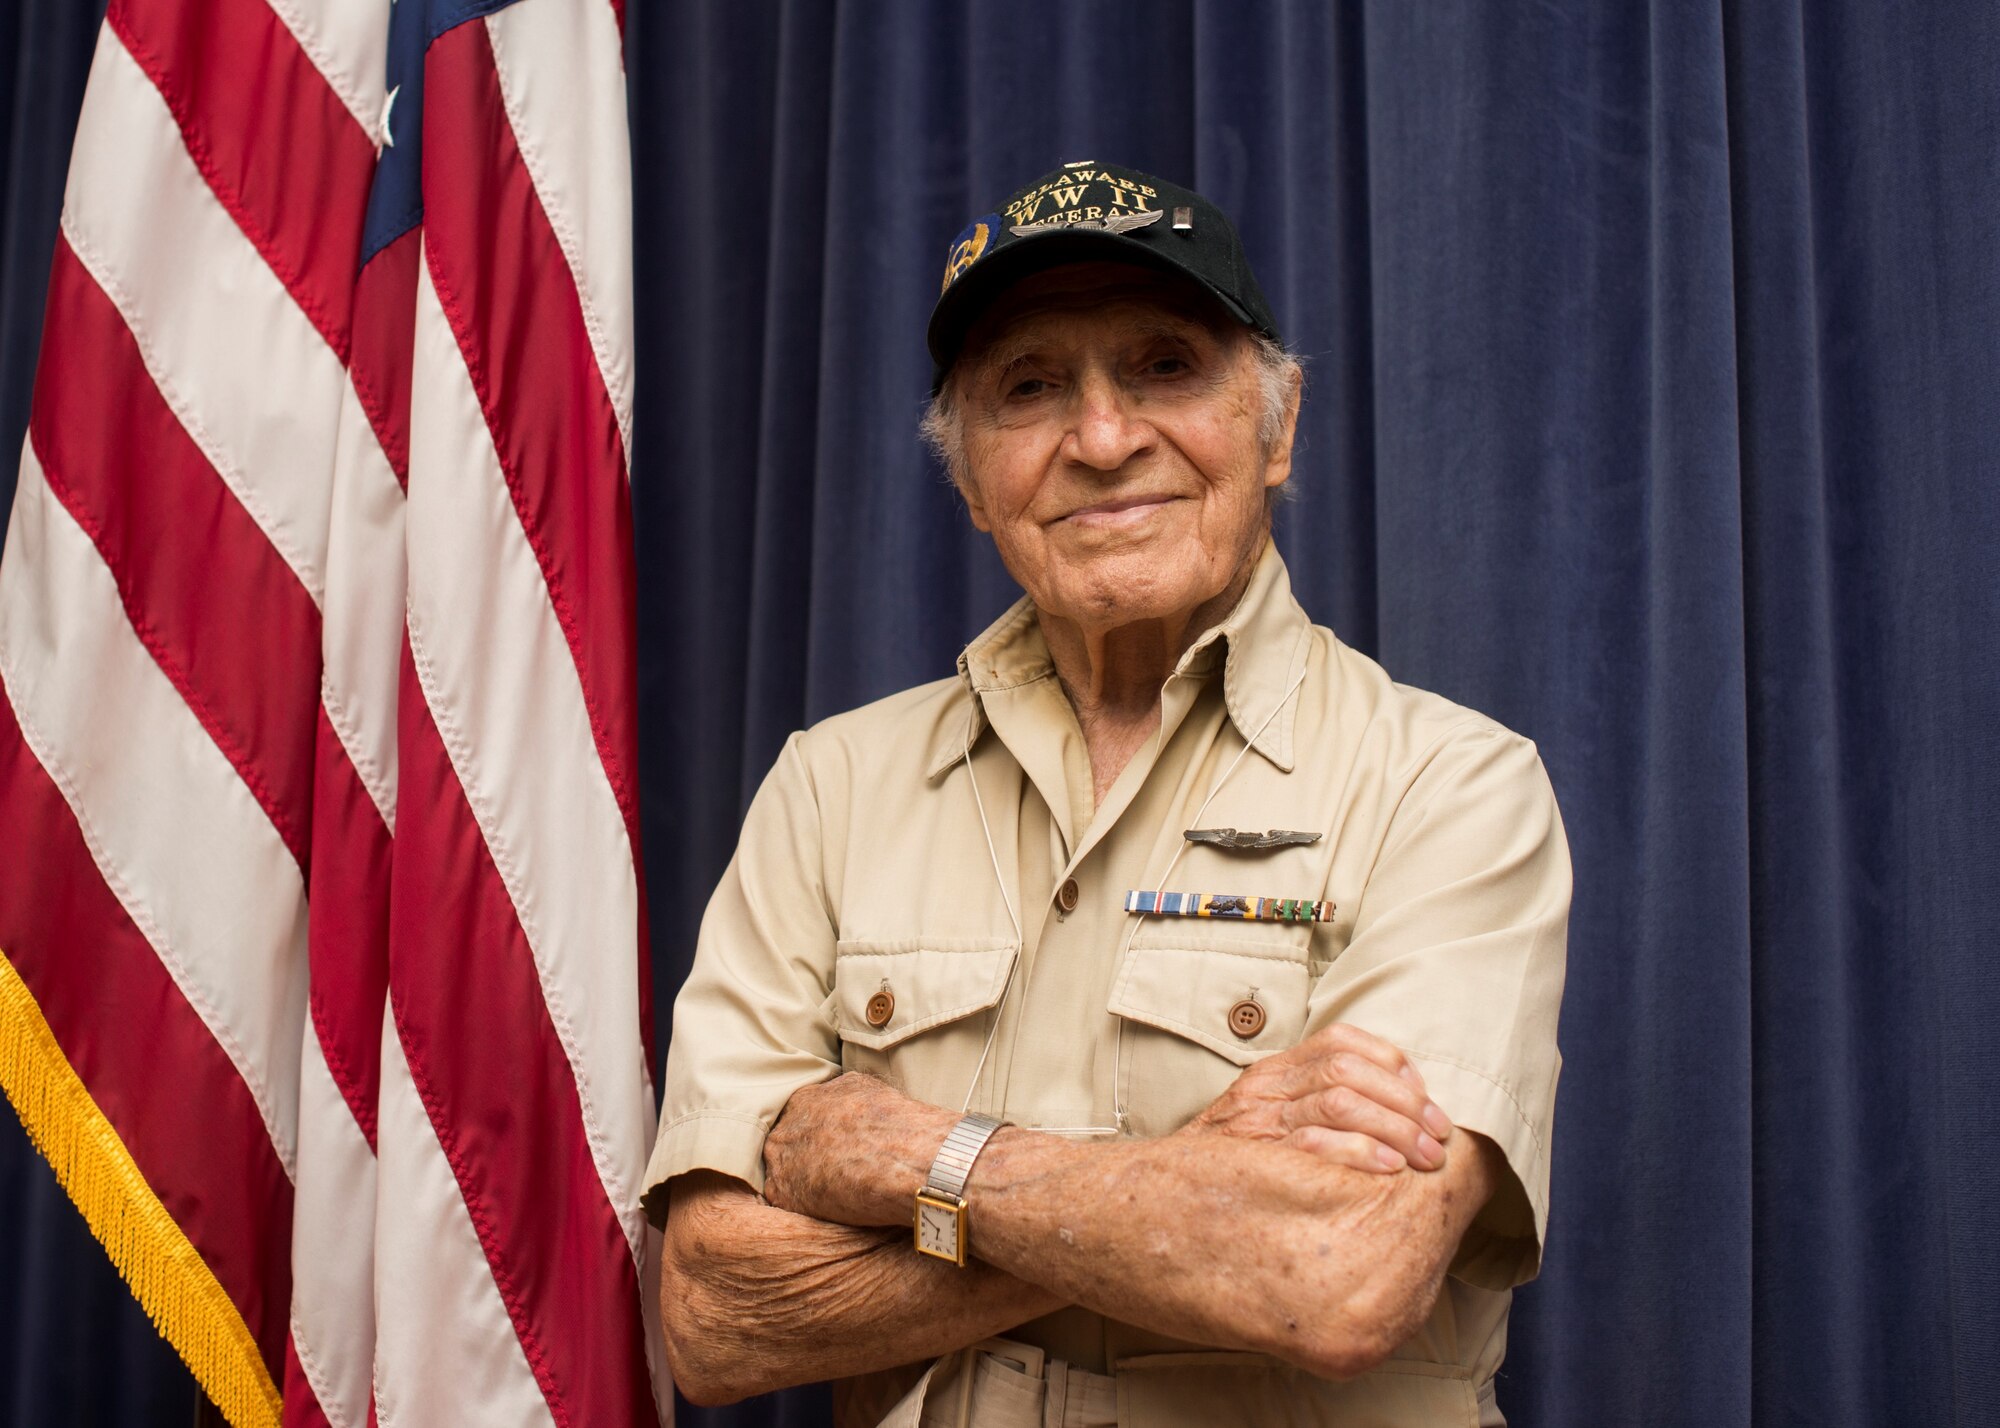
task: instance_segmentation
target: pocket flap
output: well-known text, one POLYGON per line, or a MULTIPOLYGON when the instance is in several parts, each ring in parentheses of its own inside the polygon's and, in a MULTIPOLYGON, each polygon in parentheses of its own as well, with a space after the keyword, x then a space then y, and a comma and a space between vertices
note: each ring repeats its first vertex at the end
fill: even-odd
POLYGON ((874 1050, 886 1049, 922 1032, 990 1008, 1000 1000, 1017 952, 1015 943, 980 939, 940 938, 890 942, 843 941, 837 946, 834 999, 840 1037, 847 1041, 874 1050), (870 1001, 885 991, 890 999, 888 1018, 879 1026, 870 1024, 870 1001))
POLYGON ((1113 1014, 1163 1029, 1202 1045, 1240 1066, 1297 1044, 1304 1032, 1309 986, 1308 970, 1304 961, 1210 948, 1182 948, 1135 945, 1126 951, 1107 1006, 1113 1014), (1261 1028, 1246 1038, 1232 1028, 1232 1010, 1243 1001, 1254 1001, 1262 1011, 1261 1028))

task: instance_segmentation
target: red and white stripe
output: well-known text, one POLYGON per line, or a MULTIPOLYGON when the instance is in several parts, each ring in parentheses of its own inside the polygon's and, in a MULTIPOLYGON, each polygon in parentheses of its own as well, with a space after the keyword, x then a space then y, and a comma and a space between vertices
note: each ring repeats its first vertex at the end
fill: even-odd
MULTIPOLYGON (((497 1292, 466 1304, 459 1332, 486 1348, 485 1422, 632 1423, 656 1412, 641 1316, 639 1191, 652 1111, 639 1006, 632 994, 640 915, 636 859, 630 534, 624 431, 629 421, 629 200, 623 183, 624 127, 578 124, 576 111, 611 113, 593 94, 564 92, 579 67, 598 79, 617 64, 616 27, 589 23, 596 6, 531 0, 442 35, 429 49, 425 85, 425 202, 409 449, 409 583, 389 991, 401 1053, 443 1159, 424 1146, 406 1170, 413 1188, 449 1172, 458 1196, 411 1194, 433 1214, 384 1217, 378 1231, 383 1321, 376 1390, 383 1422, 423 1423, 446 1411, 420 1353, 404 1353, 387 1305, 422 1290, 391 1277, 427 1246, 478 1246, 497 1292), (617 345, 618 402, 598 357, 598 341, 617 345), (512 1041, 463 1035, 498 1019, 514 1026, 512 1041), (541 1128, 530 1145, 509 1133, 524 1118, 541 1128), (619 318, 589 305, 617 300, 619 318)), ((385 1186, 394 1149, 382 1143, 385 1186)))
POLYGON ((95 60, 65 202, 34 408, 0 580, 0 941, 93 1096, 244 1317, 295 1424, 653 1423, 665 1379, 649 1367, 638 1194, 652 1129, 637 840, 628 454, 632 404, 630 218, 619 17, 607 0, 526 0, 440 36, 426 61, 425 223, 354 273, 383 104, 387 0, 112 0, 95 60))

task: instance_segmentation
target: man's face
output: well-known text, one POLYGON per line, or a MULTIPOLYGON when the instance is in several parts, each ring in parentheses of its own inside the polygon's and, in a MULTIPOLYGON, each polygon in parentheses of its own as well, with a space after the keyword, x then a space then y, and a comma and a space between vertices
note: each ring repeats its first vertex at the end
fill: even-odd
POLYGON ((964 493, 976 527, 993 535, 1005 565, 1043 611, 1100 630, 1140 620, 1177 620, 1225 592, 1259 550, 1268 522, 1267 492, 1288 476, 1295 405, 1289 401, 1279 435, 1267 445, 1260 434, 1265 404, 1255 347, 1246 329, 1219 316, 1187 283, 1131 265, 1093 262, 1051 269, 1010 288, 976 330, 953 375, 964 423, 964 493))

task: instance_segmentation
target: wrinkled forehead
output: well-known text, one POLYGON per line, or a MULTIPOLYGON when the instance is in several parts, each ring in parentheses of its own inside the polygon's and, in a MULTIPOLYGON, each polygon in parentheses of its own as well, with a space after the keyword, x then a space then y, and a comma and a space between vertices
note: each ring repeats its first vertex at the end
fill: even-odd
POLYGON ((1111 336, 1181 332, 1206 335, 1227 345, 1248 337, 1249 329, 1230 315, 1217 300, 1191 281, 1149 267, 1115 262, 1069 264, 1034 273, 998 296, 969 331, 955 370, 962 372, 985 366, 1007 351, 1041 340, 1082 337, 1095 333, 1111 336))

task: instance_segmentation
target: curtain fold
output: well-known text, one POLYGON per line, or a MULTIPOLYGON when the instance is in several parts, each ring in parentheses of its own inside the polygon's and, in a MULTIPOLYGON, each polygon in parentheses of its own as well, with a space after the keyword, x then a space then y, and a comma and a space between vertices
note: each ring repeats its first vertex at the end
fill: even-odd
MULTIPOLYGON (((952 234, 1022 180, 1069 159, 1123 164, 1193 183, 1230 211, 1309 379, 1296 480, 1278 532, 1306 608, 1405 679, 1486 711, 1537 740, 1559 795, 1577 867, 1551 1232, 1543 1277, 1519 1296, 1499 1400, 1517 1425, 1982 1424, 1999 1395, 2000 964, 1986 948, 2000 911, 2000 92, 2000 10, 1984 0, 1492 5, 1473 0, 1286 5, 1187 0, 1132 4, 629 0, 640 360, 634 486, 641 625, 642 799, 662 1022, 749 796, 790 729, 951 669, 958 648, 1011 598, 1011 583, 914 437, 930 379, 922 332, 952 234)), ((178 1366, 130 1356, 134 1309, 9 1119, 0 1152, 0 1419, 184 1423, 178 1366), (48 1367, 62 1342, 110 1354, 126 1398, 48 1367)), ((0 242, 0 439, 17 451, 71 119, 96 19, 57 0, 16 0, 0 242)), ((825 1423, 823 1390, 684 1415, 684 1425, 825 1423)))

